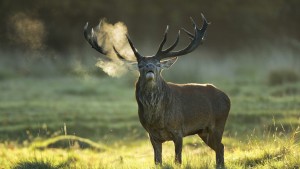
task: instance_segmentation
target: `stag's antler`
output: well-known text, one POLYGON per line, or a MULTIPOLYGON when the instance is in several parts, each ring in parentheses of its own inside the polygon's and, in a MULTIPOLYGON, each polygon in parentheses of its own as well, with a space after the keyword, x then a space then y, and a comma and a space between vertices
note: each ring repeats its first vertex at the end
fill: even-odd
MULTIPOLYGON (((107 55, 107 51, 106 51, 101 47, 98 45, 97 36, 97 34, 96 36, 93 28, 92 28, 90 33, 89 34, 87 30, 88 28, 88 21, 84 27, 84 36, 85 38, 89 43, 92 47, 93 48, 99 52, 104 55, 107 55)), ((100 29, 101 23, 100 21, 98 29, 100 29)))
MULTIPOLYGON (((88 21, 84 27, 84 36, 85 38, 89 43, 92 47, 93 48, 99 52, 104 55, 107 55, 108 53, 108 51, 104 50, 104 48, 100 46, 99 46, 97 38, 97 34, 96 36, 94 29, 92 28, 90 33, 88 33, 88 21)), ((136 58, 139 59, 142 57, 138 52, 136 48, 134 46, 128 35, 127 34, 127 39, 129 43, 131 48, 133 51, 136 58)), ((115 47, 114 45, 113 48, 113 49, 116 54, 118 57, 120 59, 126 62, 134 63, 134 61, 130 61, 126 59, 119 53, 115 47)), ((97 30, 99 30, 101 29, 102 21, 100 21, 99 26, 98 24, 97 30)))
POLYGON ((139 54, 137 50, 133 44, 133 43, 128 35, 126 35, 128 41, 132 50, 133 51, 135 56, 137 60, 141 59, 143 56, 139 54))
POLYGON ((163 50, 163 47, 167 39, 168 27, 168 25, 165 32, 164 37, 160 45, 159 46, 158 52, 153 56, 156 57, 160 60, 164 59, 165 58, 181 56, 189 53, 195 50, 201 43, 204 37, 206 29, 207 29, 208 23, 203 14, 201 14, 203 20, 203 24, 201 29, 198 28, 195 22, 192 18, 190 18, 193 24, 194 28, 194 34, 190 33, 190 32, 183 28, 181 29, 188 35, 191 40, 191 41, 188 46, 181 50, 177 51, 172 51, 176 46, 178 43, 180 34, 180 30, 178 33, 177 39, 176 40, 173 45, 172 45, 168 48, 165 50, 163 50))
MULTIPOLYGON (((168 25, 165 31, 164 36, 164 37, 161 43, 157 52, 153 57, 155 57, 160 60, 171 57, 175 57, 184 55, 189 53, 195 50, 201 43, 205 34, 206 28, 207 30, 208 23, 203 14, 201 14, 203 20, 203 24, 201 29, 198 28, 194 20, 191 18, 192 23, 194 27, 194 34, 190 33, 190 32, 183 28, 181 29, 188 35, 191 40, 191 41, 188 46, 181 50, 177 51, 172 51, 177 45, 179 41, 180 33, 178 30, 178 34, 176 39, 174 43, 168 48, 164 50, 163 51, 163 47, 167 40, 168 29, 168 25)), ((108 51, 106 51, 100 46, 99 45, 97 40, 97 36, 92 28, 90 33, 89 34, 87 30, 88 28, 88 24, 87 22, 84 28, 84 36, 85 38, 93 48, 104 55, 108 55, 108 51)), ((131 48, 137 60, 140 60, 143 56, 139 54, 128 35, 126 35, 131 48)), ((116 46, 112 46, 114 51, 118 57, 120 59, 127 62, 133 62, 126 59, 119 53, 115 47, 116 46)), ((100 21, 99 27, 96 29, 100 30, 101 22, 100 21)))

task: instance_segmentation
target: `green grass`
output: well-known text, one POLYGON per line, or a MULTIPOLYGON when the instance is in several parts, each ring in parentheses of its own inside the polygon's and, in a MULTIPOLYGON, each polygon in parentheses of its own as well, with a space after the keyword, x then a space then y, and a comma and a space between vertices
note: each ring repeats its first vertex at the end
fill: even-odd
MULTIPOLYGON (((117 78, 86 76, 55 76, 53 77, 19 77, 3 78, 0 82, 1 95, 0 100, 0 168, 13 168, 18 169, 31 168, 154 168, 152 148, 146 132, 139 123, 134 95, 134 77, 128 76, 117 78), (52 145, 63 138, 68 141, 61 146, 47 146, 52 145), (88 148, 82 148, 83 143, 76 146, 76 141, 83 141, 88 148)), ((232 107, 225 131, 223 140, 225 147, 225 161, 227 168, 300 168, 300 162, 300 107, 299 82, 284 84, 270 87, 267 82, 260 79, 252 81, 239 77, 234 80, 214 79, 212 82, 229 94, 232 101, 232 107)), ((191 136, 184 139, 182 168, 214 168, 215 161, 214 154, 197 136, 191 136)), ((164 164, 158 168, 179 168, 181 167, 173 163, 174 153, 174 145, 170 142, 163 144, 163 156, 164 164)), ((169 80, 173 76, 167 75, 169 80)))

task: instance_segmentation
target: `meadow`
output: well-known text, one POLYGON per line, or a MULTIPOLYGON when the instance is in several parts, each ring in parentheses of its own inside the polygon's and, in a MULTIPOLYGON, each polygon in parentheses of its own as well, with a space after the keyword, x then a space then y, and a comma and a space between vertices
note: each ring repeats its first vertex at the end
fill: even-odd
MULTIPOLYGON (((98 73, 90 72, 88 68, 81 65, 75 64, 69 73, 61 73, 57 72, 50 75, 35 70, 27 75, 15 73, 4 68, 0 68, 0 168, 28 169, 33 168, 55 169, 60 168, 129 168, 215 168, 215 157, 214 152, 202 142, 198 136, 192 136, 184 138, 183 153, 183 164, 179 166, 173 163, 174 153, 174 146, 172 142, 163 143, 163 166, 154 166, 152 148, 147 134, 140 124, 137 113, 137 107, 134 95, 135 74, 129 73, 119 78, 112 78, 98 71, 98 73)), ((207 59, 197 60, 193 57, 180 60, 170 69, 163 73, 166 80, 181 83, 189 82, 206 83, 212 83, 226 92, 231 98, 232 106, 225 130, 223 140, 225 147, 225 162, 227 168, 300 168, 300 79, 299 60, 278 57, 255 59, 246 56, 241 59, 229 58, 221 60, 207 59)), ((41 70, 43 65, 36 69, 41 70)))

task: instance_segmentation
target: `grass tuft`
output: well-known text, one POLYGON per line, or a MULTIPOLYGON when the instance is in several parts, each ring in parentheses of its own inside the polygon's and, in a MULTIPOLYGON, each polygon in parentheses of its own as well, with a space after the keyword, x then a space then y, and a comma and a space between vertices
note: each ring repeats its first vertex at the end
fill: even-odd
POLYGON ((67 168, 68 164, 69 163, 62 163, 57 165, 53 164, 53 162, 49 160, 44 160, 32 159, 34 160, 21 161, 16 164, 11 168, 14 169, 60 169, 67 168))

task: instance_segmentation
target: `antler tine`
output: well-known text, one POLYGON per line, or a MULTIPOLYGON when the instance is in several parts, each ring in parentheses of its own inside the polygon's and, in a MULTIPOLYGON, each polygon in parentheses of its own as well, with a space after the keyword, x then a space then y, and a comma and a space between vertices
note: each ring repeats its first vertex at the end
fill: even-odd
POLYGON ((196 27, 197 29, 197 25, 192 17, 190 17, 190 19, 195 29, 196 27))
POLYGON ((113 46, 113 49, 118 58, 123 61, 123 62, 127 64, 132 65, 138 63, 136 61, 128 60, 118 52, 115 46, 113 46))
POLYGON ((167 39, 167 37, 169 26, 167 25, 164 35, 164 37, 161 43, 160 42, 159 48, 156 54, 157 55, 164 52, 162 51, 163 49, 163 47, 167 39))
POLYGON ((122 60, 126 60, 117 50, 113 44, 113 49, 116 54, 118 57, 118 58, 122 60))
POLYGON ((84 27, 84 36, 85 38, 92 47, 93 48, 99 52, 105 55, 107 54, 107 51, 104 51, 104 49, 98 45, 97 38, 92 27, 90 35, 87 30, 88 28, 88 21, 84 27))
MULTIPOLYGON (((84 27, 84 36, 85 38, 91 46, 93 48, 99 52, 104 55, 108 55, 109 52, 103 49, 103 47, 99 46, 97 38, 97 34, 96 36, 94 29, 92 28, 90 32, 88 32, 88 21, 84 27)), ((125 62, 130 63, 134 63, 134 61, 132 61, 128 60, 119 53, 114 45, 113 44, 113 49, 118 58, 125 62)), ((128 36, 127 37, 128 41, 134 53, 137 58, 142 57, 137 51, 134 46, 132 42, 128 36)), ((99 31, 101 29, 102 23, 102 19, 97 27, 96 26, 96 31, 99 31)), ((111 58, 109 57, 105 57, 105 59, 107 59, 111 60, 111 58)), ((106 40, 105 37, 104 40, 106 40)))
POLYGON ((138 61, 141 57, 142 59, 142 57, 138 52, 136 48, 134 47, 133 43, 128 35, 126 35, 126 36, 131 48, 134 53, 134 54, 138 61))
POLYGON ((163 51, 163 47, 165 43, 167 40, 167 35, 169 27, 168 24, 164 34, 164 37, 159 47, 159 49, 156 54, 155 56, 159 58, 160 60, 160 57, 158 57, 169 52, 174 49, 177 45, 179 41, 180 34, 180 30, 179 29, 177 37, 174 43, 168 48, 164 50, 163 51))
POLYGON ((189 37, 192 41, 193 37, 194 39, 194 35, 185 29, 186 28, 181 28, 189 37))
POLYGON ((208 23, 204 15, 203 14, 202 12, 201 15, 203 22, 201 30, 200 28, 200 33, 202 37, 203 40, 204 36, 204 35, 207 28, 210 23, 208 23))
POLYGON ((180 34, 180 30, 179 29, 177 36, 177 37, 174 43, 167 49, 162 52, 167 53, 174 49, 177 45, 179 41, 180 34))
POLYGON ((158 57, 161 60, 165 58, 172 57, 181 56, 189 53, 195 50, 201 43, 205 34, 206 28, 207 30, 208 23, 203 14, 201 12, 201 14, 203 21, 202 27, 200 30, 197 26, 195 22, 192 18, 190 18, 192 23, 194 27, 194 34, 190 33, 190 32, 183 28, 182 29, 188 36, 191 40, 191 41, 184 49, 177 51, 172 51, 175 47, 177 44, 178 38, 176 41, 171 47, 164 51, 154 56, 158 57))

